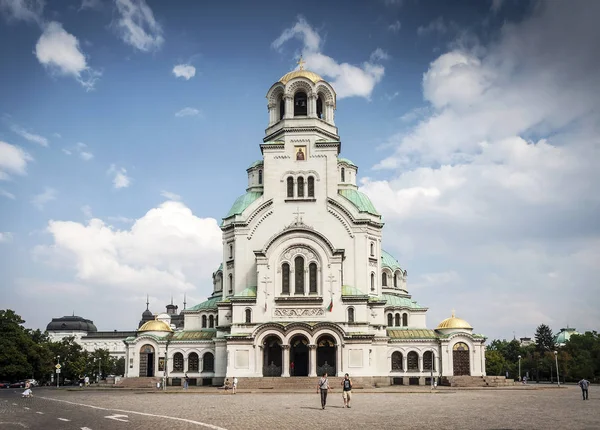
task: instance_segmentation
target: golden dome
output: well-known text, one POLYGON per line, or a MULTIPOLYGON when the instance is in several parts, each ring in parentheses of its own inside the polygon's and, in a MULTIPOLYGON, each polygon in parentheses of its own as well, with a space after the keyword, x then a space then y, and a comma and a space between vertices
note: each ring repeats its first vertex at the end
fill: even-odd
POLYGON ((451 317, 444 320, 437 326, 437 329, 472 329, 472 326, 466 321, 460 318, 455 317, 454 310, 451 317))
POLYGON ((281 77, 279 81, 284 84, 293 79, 298 77, 302 77, 306 78, 310 80, 314 83, 316 83, 324 79, 317 74, 308 70, 300 69, 301 70, 296 70, 288 73, 281 77))
POLYGON ((150 331, 161 332, 172 332, 172 330, 168 324, 162 321, 156 320, 150 320, 152 321, 148 321, 141 326, 138 330, 138 332, 146 332, 150 331))

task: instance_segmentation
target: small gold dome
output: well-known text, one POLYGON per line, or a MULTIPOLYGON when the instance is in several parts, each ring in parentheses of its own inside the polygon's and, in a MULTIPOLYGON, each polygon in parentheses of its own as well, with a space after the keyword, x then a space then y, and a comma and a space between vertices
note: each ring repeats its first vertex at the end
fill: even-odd
POLYGON ((172 330, 168 324, 162 321, 156 320, 150 320, 152 321, 148 321, 141 326, 138 330, 138 332, 146 332, 150 331, 161 332, 172 332, 172 330))
POLYGON ((314 83, 316 83, 324 79, 317 74, 308 70, 300 69, 301 70, 296 70, 288 73, 280 78, 279 82, 286 84, 291 80, 298 77, 302 77, 306 78, 310 80, 314 83))
POLYGON ((455 317, 454 310, 451 317, 443 320, 437 327, 437 329, 472 329, 472 326, 466 321, 460 318, 455 317))

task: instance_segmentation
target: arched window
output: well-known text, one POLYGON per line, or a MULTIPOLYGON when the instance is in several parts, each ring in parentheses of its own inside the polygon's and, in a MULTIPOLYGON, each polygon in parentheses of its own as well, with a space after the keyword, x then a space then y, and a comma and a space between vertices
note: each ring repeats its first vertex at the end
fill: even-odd
POLYGON ((388 327, 392 327, 393 325, 393 316, 390 312, 387 316, 388 327))
POLYGON ((206 315, 202 315, 202 328, 207 328, 207 317, 206 315))
POLYGON ((229 245, 229 257, 230 259, 233 258, 233 245, 229 245))
POLYGON ((345 169, 343 166, 341 169, 341 182, 345 182, 345 169))
POLYGON ((413 351, 412 351, 408 353, 407 358, 407 367, 409 371, 417 371, 418 369, 418 356, 417 352, 413 351))
POLYGON ((258 172, 258 184, 261 185, 262 185, 263 181, 263 172, 264 171, 260 170, 258 172))
POLYGON ((399 327, 400 326, 401 326, 400 314, 398 313, 396 313, 395 316, 395 326, 399 327))
POLYGON ((374 256, 375 255, 374 248, 374 243, 371 243, 370 246, 370 256, 374 256))
POLYGON ((302 177, 298 177, 297 180, 297 197, 304 197, 304 178, 302 177))
POLYGON ((348 308, 348 323, 354 323, 354 308, 348 308))
POLYGON ((290 292, 290 267, 288 263, 283 263, 282 266, 282 294, 289 294, 290 292))
POLYGON ((307 182, 308 193, 308 197, 314 197, 314 177, 310 176, 309 175, 307 182))
POLYGON ((384 271, 382 274, 382 287, 388 286, 387 285, 387 275, 384 271))
POLYGON ((319 119, 323 119, 323 101, 321 96, 318 96, 316 103, 316 112, 317 116, 319 119))
POLYGON ((198 372, 199 368, 199 357, 197 353, 193 352, 189 354, 188 359, 188 371, 191 372, 198 372))
POLYGON ((294 96, 294 116, 306 116, 307 114, 307 96, 305 92, 299 91, 294 96))
POLYGON ((183 354, 178 352, 173 355, 173 372, 183 372, 184 370, 184 365, 183 354))
POLYGON ((394 275, 393 280, 393 284, 394 288, 397 288, 398 286, 397 282, 398 278, 398 273, 397 271, 394 275))
POLYGON ((251 311, 250 309, 246 309, 245 312, 245 323, 251 323, 251 311))
POLYGON ((304 260, 301 256, 297 256, 294 261, 295 271, 295 294, 304 294, 304 260))
POLYGON ((211 315, 209 317, 209 328, 214 328, 214 317, 215 316, 211 315))
POLYGON ((432 351, 426 351, 423 355, 423 370, 435 370, 435 364, 433 359, 433 355, 432 351))
POLYGON ((231 274, 229 274, 228 278, 229 286, 228 284, 229 290, 229 294, 232 294, 233 292, 233 275, 231 274))
POLYGON ((281 120, 284 118, 285 114, 285 98, 284 100, 283 96, 280 96, 278 101, 279 105, 279 119, 281 120))
POLYGON ((202 371, 205 372, 214 372, 214 356, 212 353, 208 352, 203 355, 203 362, 202 371))
POLYGON ((315 263, 310 263, 309 268, 309 293, 317 293, 317 264, 315 263))
POLYGON ((371 273, 371 291, 375 291, 375 274, 373 273, 371 273))
POLYGON ((391 369, 393 371, 401 371, 403 368, 403 357, 401 352, 397 351, 392 354, 392 358, 391 369))
POLYGON ((404 313, 402 317, 402 324, 404 327, 408 327, 408 314, 406 313, 404 313))
POLYGON ((291 176, 287 178, 287 197, 289 198, 293 198, 294 196, 294 183, 293 176, 292 178, 291 176))

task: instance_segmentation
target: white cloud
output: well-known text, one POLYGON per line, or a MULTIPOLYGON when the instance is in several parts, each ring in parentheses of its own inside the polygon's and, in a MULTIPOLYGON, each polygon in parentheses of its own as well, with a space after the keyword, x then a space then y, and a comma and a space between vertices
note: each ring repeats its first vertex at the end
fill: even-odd
POLYGON ((116 22, 117 27, 124 42, 141 51, 148 52, 156 50, 160 48, 164 42, 163 33, 161 26, 155 19, 151 9, 144 0, 116 0, 117 9, 120 15, 116 22))
MULTIPOLYGON (((0 189, 0 196, 2 196, 13 200, 17 198, 15 196, 14 194, 7 191, 3 189, 0 189)), ((1 178, 1 172, 0 174, 0 180, 1 178)))
POLYGON ((189 116, 196 117, 202 117, 203 115, 201 111, 195 108, 187 107, 186 107, 175 113, 176 118, 177 117, 191 117, 189 116))
POLYGON ((80 158, 85 161, 87 161, 91 160, 94 156, 92 153, 84 151, 81 151, 79 154, 80 158))
POLYGON ((0 232, 0 243, 6 243, 11 242, 13 238, 13 234, 10 232, 0 232))
POLYGON ((162 292, 166 287, 173 291, 191 290, 205 282, 210 283, 210 275, 218 265, 221 257, 221 232, 216 220, 211 218, 198 218, 182 203, 169 201, 151 210, 133 224, 129 230, 119 230, 107 225, 101 219, 92 219, 86 224, 69 221, 49 221, 48 232, 52 235, 53 243, 49 246, 37 246, 33 255, 50 263, 58 261, 58 267, 74 268, 76 281, 117 291, 129 291, 139 293, 162 292), (204 262, 200 267, 198 261, 204 262))
POLYGON ((432 21, 426 26, 419 26, 416 33, 420 36, 426 35, 432 33, 437 33, 442 34, 446 33, 448 29, 444 21, 443 17, 440 16, 436 19, 432 21))
POLYGON ((195 76, 196 72, 196 68, 193 66, 189 64, 181 64, 174 66, 174 67, 172 71, 175 76, 185 78, 183 79, 188 80, 195 76))
POLYGON ((88 91, 92 90, 101 75, 101 73, 88 66, 86 57, 80 49, 79 42, 77 38, 64 30, 61 24, 57 22, 51 22, 46 24, 44 30, 37 43, 35 49, 35 54, 39 62, 46 67, 53 73, 60 76, 70 76, 74 78, 88 91))
POLYGON ((101 0, 82 0, 81 5, 79 9, 79 11, 85 10, 86 9, 97 10, 101 9, 103 5, 101 0))
POLYGON ((19 126, 15 124, 11 125, 11 130, 22 137, 27 140, 41 145, 41 146, 48 147, 48 139, 40 135, 35 134, 31 133, 19 126))
POLYGON ((0 141, 0 180, 4 180, 8 179, 10 174, 25 175, 27 163, 34 159, 29 154, 18 147, 2 141, 0 141))
POLYGON ((159 194, 164 197, 170 200, 176 201, 180 201, 181 200, 181 196, 175 193, 170 192, 165 190, 164 190, 159 194))
POLYGON ((62 148, 62 152, 69 156, 74 153, 78 155, 83 161, 88 161, 94 158, 94 154, 87 150, 88 146, 82 142, 78 142, 73 146, 69 148, 62 148))
POLYGON ((132 218, 130 218, 122 216, 111 216, 107 217, 108 221, 130 224, 136 221, 132 218))
POLYGON ((54 188, 46 187, 44 192, 34 196, 30 202, 39 210, 43 210, 46 204, 52 201, 56 200, 57 192, 54 188))
POLYGON ((401 24, 399 20, 397 20, 392 24, 388 26, 388 30, 394 33, 398 33, 399 32, 401 28, 401 24))
POLYGON ((375 62, 383 60, 388 60, 390 57, 388 53, 382 49, 381 48, 377 48, 376 50, 372 52, 370 56, 370 60, 371 62, 375 62))
POLYGON ((284 44, 293 39, 298 39, 303 43, 302 52, 303 57, 306 62, 306 68, 314 72, 329 78, 330 82, 335 89, 339 99, 356 96, 370 98, 375 85, 380 82, 384 75, 385 70, 382 65, 373 60, 363 62, 361 66, 357 66, 346 63, 339 63, 332 58, 321 53, 322 43, 320 36, 301 15, 293 26, 283 31, 281 35, 272 43, 272 47, 280 52, 284 44))
POLYGON ((387 144, 394 152, 375 167, 390 170, 391 178, 364 180, 361 189, 368 193, 386 220, 385 238, 394 237, 392 246, 413 275, 419 290, 418 301, 430 307, 429 320, 434 324, 448 315, 445 307, 462 306, 457 312, 486 334, 501 336, 518 329, 531 335, 536 325, 544 321, 557 328, 568 322, 586 330, 600 325, 600 317, 591 304, 600 293, 596 280, 600 274, 600 268, 594 261, 600 260, 600 197, 594 187, 600 180, 597 167, 600 160, 600 57, 590 55, 600 34, 593 16, 600 14, 600 4, 567 4, 559 2, 541 2, 530 17, 517 24, 507 23, 498 37, 485 46, 474 44, 469 50, 460 40, 430 64, 423 76, 423 95, 430 105, 410 111, 403 120, 414 123, 390 137, 387 144), (452 288, 433 286, 441 280, 427 282, 422 273, 441 273, 456 272, 452 288), (489 315, 500 316, 490 323, 489 315))
POLYGON ((117 167, 114 163, 108 168, 107 174, 113 176, 113 184, 115 189, 125 188, 129 187, 131 183, 131 178, 127 176, 127 172, 125 168, 117 167))
POLYGON ((397 91, 395 92, 390 94, 388 93, 385 94, 385 98, 389 101, 393 100, 398 97, 400 93, 397 91))
POLYGON ((72 151, 66 148, 63 148, 62 151, 64 153, 67 155, 72 155, 72 151))
POLYGON ((0 0, 0 12, 4 13, 8 20, 23 21, 34 22, 41 25, 43 21, 42 16, 45 3, 43 0, 0 0))

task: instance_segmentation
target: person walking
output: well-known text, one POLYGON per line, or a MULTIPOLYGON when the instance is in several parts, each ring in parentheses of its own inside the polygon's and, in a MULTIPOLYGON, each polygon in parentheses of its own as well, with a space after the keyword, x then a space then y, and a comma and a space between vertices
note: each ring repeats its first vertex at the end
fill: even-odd
POLYGON ((350 378, 348 373, 346 373, 344 379, 341 383, 343 392, 343 395, 344 407, 351 408, 350 403, 352 394, 351 390, 352 388, 352 382, 350 378))
POLYGON ((188 389, 189 385, 189 378, 187 373, 185 373, 184 378, 184 384, 183 389, 186 390, 188 389))
POLYGON ((232 394, 236 394, 237 390, 238 381, 237 377, 234 376, 233 378, 232 385, 232 394))
POLYGON ((583 400, 589 400, 588 391, 590 383, 589 381, 584 378, 578 382, 578 384, 580 387, 582 391, 583 400))
POLYGON ((317 388, 317 392, 318 394, 320 390, 321 397, 321 401, 322 409, 325 409, 328 391, 331 388, 329 384, 327 371, 325 372, 322 377, 319 381, 317 388))

